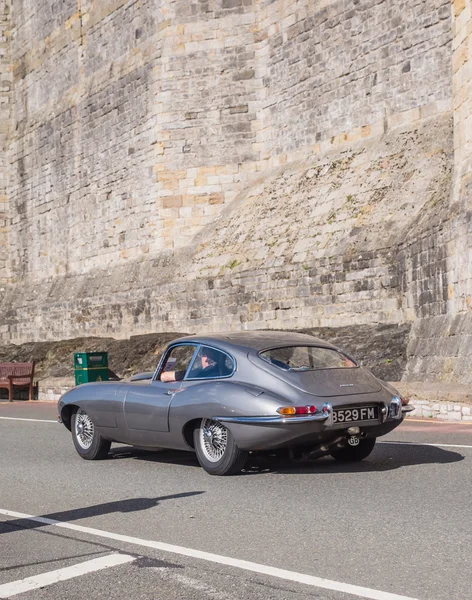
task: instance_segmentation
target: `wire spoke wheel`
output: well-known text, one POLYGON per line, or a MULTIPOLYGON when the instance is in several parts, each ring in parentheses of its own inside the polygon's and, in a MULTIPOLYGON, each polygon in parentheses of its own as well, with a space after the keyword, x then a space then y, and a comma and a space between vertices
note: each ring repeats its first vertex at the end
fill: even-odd
POLYGON ((204 419, 200 428, 201 444, 202 451, 207 460, 215 463, 221 460, 226 450, 228 442, 228 431, 221 423, 208 419, 204 419))
POLYGON ((88 450, 91 446, 93 442, 94 436, 94 425, 91 419, 86 412, 79 408, 76 415, 75 424, 75 431, 76 439, 78 443, 84 450, 88 450))
POLYGON ((78 408, 72 412, 71 419, 71 430, 73 442, 76 450, 81 457, 86 460, 94 460, 106 458, 110 449, 111 441, 103 438, 98 428, 94 425, 93 418, 81 408, 78 408))

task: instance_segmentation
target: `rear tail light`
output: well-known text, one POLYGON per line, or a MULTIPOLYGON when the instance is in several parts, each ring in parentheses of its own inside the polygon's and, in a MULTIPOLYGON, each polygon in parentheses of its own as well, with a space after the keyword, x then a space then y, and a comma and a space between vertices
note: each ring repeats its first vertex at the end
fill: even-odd
POLYGON ((282 407, 276 410, 279 414, 287 416, 292 415, 314 414, 316 411, 316 407, 312 405, 307 406, 302 406, 296 407, 292 406, 282 407))

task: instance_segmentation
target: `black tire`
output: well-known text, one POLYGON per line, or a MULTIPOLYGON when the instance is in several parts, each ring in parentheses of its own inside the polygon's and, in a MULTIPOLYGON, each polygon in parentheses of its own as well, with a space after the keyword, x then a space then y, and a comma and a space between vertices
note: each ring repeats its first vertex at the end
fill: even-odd
POLYGON ((355 462, 363 460, 369 456, 373 450, 376 442, 376 438, 367 438, 361 439, 358 446, 348 446, 332 452, 331 456, 336 460, 344 462, 355 462))
POLYGON ((219 422, 208 419, 202 419, 201 423, 194 431, 194 444, 198 461, 201 467, 208 473, 212 475, 230 475, 238 473, 243 469, 248 457, 248 452, 241 450, 236 444, 230 431, 219 422))
POLYGON ((99 434, 90 417, 83 409, 79 409, 72 414, 71 425, 71 430, 73 442, 76 450, 81 457, 86 460, 97 460, 105 458, 110 450, 111 442, 105 439, 99 434), (86 427, 86 435, 83 434, 86 427))

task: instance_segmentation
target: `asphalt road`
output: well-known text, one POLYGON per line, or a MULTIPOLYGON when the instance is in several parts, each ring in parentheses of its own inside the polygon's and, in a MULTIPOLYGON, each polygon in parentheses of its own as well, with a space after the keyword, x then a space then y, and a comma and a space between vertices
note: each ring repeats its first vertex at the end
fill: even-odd
POLYGON ((366 462, 343 466, 328 458, 299 466, 268 459, 254 459, 245 473, 232 477, 211 477, 200 468, 192 454, 171 451, 148 453, 113 444, 110 459, 96 462, 83 461, 74 450, 69 432, 57 423, 54 403, 0 403, 0 597, 13 597, 26 578, 42 575, 37 588, 15 596, 24 600, 103 598, 146 600, 190 598, 220 600, 316 598, 326 600, 345 600, 357 597, 399 600, 401 596, 423 600, 470 600, 472 596, 472 425, 410 421, 385 437, 366 462), (65 527, 28 519, 25 515, 69 524, 65 527), (69 575, 71 566, 74 577, 54 583, 48 583, 69 575), (194 550, 211 553, 198 558, 194 550))

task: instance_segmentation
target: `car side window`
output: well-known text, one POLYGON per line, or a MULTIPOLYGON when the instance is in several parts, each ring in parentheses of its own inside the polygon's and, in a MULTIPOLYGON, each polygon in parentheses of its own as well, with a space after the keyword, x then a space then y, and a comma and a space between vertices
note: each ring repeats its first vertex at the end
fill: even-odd
POLYGON ((201 346, 197 354, 191 369, 187 375, 186 379, 200 379, 226 377, 232 375, 234 368, 234 363, 232 358, 224 352, 205 346, 201 346))
POLYGON ((179 345, 172 348, 167 354, 164 359, 164 362, 160 370, 158 377, 161 381, 179 381, 183 379, 195 352, 196 346, 192 345, 179 345), (172 378, 168 376, 172 374, 172 378))

